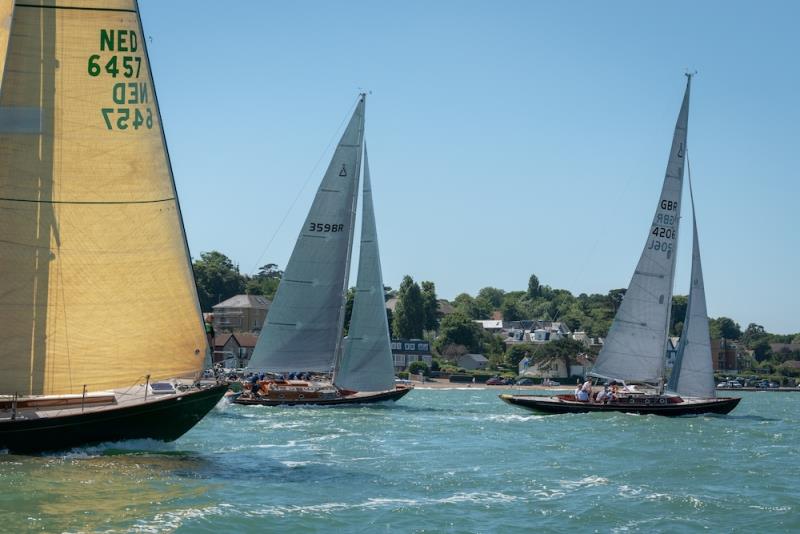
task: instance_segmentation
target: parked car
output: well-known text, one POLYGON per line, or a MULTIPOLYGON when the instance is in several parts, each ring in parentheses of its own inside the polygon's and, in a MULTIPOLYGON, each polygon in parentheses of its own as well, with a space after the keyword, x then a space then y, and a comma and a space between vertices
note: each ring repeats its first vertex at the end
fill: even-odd
POLYGON ((542 383, 542 385, 547 386, 557 386, 561 385, 559 382, 551 380, 552 379, 544 379, 542 383))
POLYGON ((499 377, 493 377, 488 379, 485 383, 487 385, 508 385, 509 381, 503 378, 499 377))
POLYGON ((531 378, 526 378, 528 377, 524 378, 520 378, 520 379, 516 381, 516 385, 535 385, 535 381, 531 378))
POLYGON ((768 387, 771 388, 777 388, 781 386, 776 382, 769 382, 768 387))

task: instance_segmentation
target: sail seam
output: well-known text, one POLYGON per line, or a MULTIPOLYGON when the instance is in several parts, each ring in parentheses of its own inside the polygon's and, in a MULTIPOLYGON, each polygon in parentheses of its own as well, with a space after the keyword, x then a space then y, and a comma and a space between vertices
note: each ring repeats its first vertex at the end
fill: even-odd
POLYGON ((94 11, 123 12, 132 13, 136 13, 136 11, 132 9, 116 8, 85 7, 75 6, 42 5, 27 4, 16 4, 16 7, 22 7, 46 9, 58 9, 71 10, 94 11))
POLYGON ((0 197, 0 201, 16 202, 42 204, 65 204, 88 205, 113 205, 136 204, 144 204, 170 202, 175 200, 175 197, 147 200, 123 201, 73 201, 51 200, 45 200, 27 199, 4 197, 0 197))

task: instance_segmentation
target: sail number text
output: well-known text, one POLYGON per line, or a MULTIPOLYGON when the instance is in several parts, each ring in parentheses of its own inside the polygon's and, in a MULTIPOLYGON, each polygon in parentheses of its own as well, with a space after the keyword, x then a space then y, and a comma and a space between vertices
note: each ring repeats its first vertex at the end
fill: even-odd
MULTIPOLYGON (((137 33, 133 30, 117 29, 101 29, 99 33, 99 51, 106 55, 92 54, 87 59, 87 71, 90 77, 110 76, 111 78, 138 79, 142 71, 142 56, 137 54, 139 50, 137 33)), ((104 107, 99 110, 107 130, 121 130, 145 128, 149 129, 153 128, 153 112, 149 105, 149 94, 147 82, 134 81, 130 82, 121 81, 112 86, 111 96, 114 106, 104 107)))
POLYGON ((672 228, 667 228, 656 226, 652 230, 651 234, 656 237, 670 239, 674 238, 676 234, 672 228))
POLYGON ((344 225, 342 224, 334 224, 324 223, 311 222, 309 225, 309 232, 339 232, 343 231, 344 225))

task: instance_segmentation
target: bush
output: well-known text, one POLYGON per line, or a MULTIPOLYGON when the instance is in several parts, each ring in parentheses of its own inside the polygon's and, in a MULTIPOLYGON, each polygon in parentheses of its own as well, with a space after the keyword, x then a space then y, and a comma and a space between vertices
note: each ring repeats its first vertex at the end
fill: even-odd
POLYGON ((429 376, 430 370, 428 365, 423 361, 416 361, 411 363, 408 367, 408 371, 410 374, 417 375, 422 374, 425 376, 429 376))

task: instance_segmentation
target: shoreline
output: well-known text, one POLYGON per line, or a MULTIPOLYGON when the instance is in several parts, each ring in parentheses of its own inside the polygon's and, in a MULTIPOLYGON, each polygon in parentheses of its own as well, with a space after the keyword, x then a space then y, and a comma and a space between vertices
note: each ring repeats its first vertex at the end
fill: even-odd
MULTIPOLYGON (((555 386, 531 385, 488 385, 484 383, 469 383, 429 380, 422 382, 413 379, 411 382, 415 389, 482 389, 515 390, 548 391, 572 391, 574 386, 565 385, 555 386)), ((716 388, 716 391, 731 392, 741 391, 754 392, 780 392, 785 393, 792 392, 796 392, 800 393, 800 388, 780 387, 782 388, 762 388, 744 387, 742 388, 716 388)))

